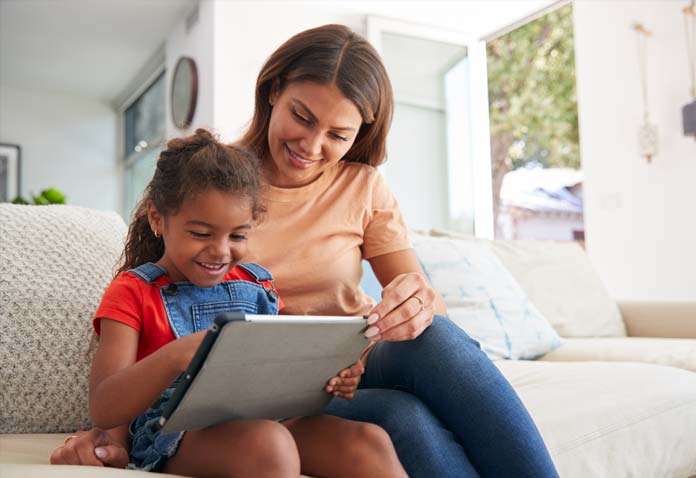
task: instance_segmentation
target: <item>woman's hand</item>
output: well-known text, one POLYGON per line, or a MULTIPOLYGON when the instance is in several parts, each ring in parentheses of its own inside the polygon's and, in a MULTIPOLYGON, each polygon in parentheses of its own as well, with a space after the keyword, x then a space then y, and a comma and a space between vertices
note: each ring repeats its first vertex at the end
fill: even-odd
POLYGON ((369 327, 364 335, 373 341, 403 341, 415 339, 432 323, 437 308, 444 308, 439 304, 442 300, 422 274, 417 272, 406 272, 398 275, 385 286, 382 292, 382 301, 374 307, 368 316, 367 322, 369 327))
POLYGON ((335 396, 350 400, 354 398, 355 393, 359 384, 361 376, 365 371, 363 362, 360 360, 353 364, 352 366, 342 370, 337 376, 330 379, 325 389, 326 393, 331 393, 335 396))
POLYGON ((50 464, 77 465, 106 466, 120 468, 125 468, 129 461, 127 445, 115 439, 105 430, 95 428, 88 431, 77 431, 72 436, 67 438, 65 444, 54 449, 50 457, 50 464))

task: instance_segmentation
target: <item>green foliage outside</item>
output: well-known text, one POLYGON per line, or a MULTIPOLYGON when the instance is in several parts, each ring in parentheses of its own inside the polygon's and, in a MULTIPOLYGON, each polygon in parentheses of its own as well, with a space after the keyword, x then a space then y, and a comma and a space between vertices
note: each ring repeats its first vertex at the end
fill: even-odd
MULTIPOLYGON (((36 196, 32 196, 32 200, 34 205, 66 204, 66 196, 60 191, 55 188, 49 188, 42 191, 36 196)), ((33 204, 18 195, 12 202, 14 204, 21 204, 26 205, 33 204)))
POLYGON ((493 189, 496 218, 502 177, 509 171, 533 163, 548 167, 563 167, 580 168, 577 107, 575 81, 574 41, 572 19, 572 5, 567 5, 498 38, 489 42, 487 46, 488 81, 491 128, 491 147, 493 166, 493 189))

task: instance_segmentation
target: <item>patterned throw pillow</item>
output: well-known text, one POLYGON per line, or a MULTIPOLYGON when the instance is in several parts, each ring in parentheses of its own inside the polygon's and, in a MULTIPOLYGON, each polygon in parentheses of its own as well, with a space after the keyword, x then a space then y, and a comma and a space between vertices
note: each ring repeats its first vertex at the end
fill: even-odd
POLYGON ((88 406, 88 377, 91 360, 90 343, 92 336, 91 319, 105 288, 113 277, 114 267, 121 253, 126 226, 116 213, 69 206, 25 206, 0 204, 0 331, 0 433, 46 433, 69 432, 89 427, 88 406))
POLYGON ((447 305, 450 319, 474 338, 480 342, 483 350, 492 358, 521 359, 534 359, 558 347, 562 341, 551 326, 531 302, 511 274, 485 244, 475 240, 413 235, 412 239, 416 253, 434 288, 441 293, 447 305))

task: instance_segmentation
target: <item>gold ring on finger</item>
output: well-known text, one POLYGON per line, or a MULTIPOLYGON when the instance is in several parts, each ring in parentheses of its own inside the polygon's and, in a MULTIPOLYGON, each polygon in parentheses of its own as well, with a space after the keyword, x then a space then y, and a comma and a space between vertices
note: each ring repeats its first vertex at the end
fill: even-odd
POLYGON ((70 435, 72 436, 68 436, 64 441, 64 444, 62 445, 66 445, 71 439, 76 438, 78 437, 75 435, 70 435))
POLYGON ((413 298, 419 301, 420 305, 420 310, 417 312, 420 312, 424 310, 424 303, 423 299, 419 296, 414 294, 410 297, 413 298))

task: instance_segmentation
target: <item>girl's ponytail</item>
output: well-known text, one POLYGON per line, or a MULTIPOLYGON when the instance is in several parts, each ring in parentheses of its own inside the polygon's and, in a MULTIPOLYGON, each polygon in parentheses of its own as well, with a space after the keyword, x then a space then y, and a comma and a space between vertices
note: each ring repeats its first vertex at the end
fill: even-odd
POLYGON ((164 253, 164 244, 161 237, 156 237, 150 227, 148 216, 148 203, 149 199, 146 195, 139 203, 134 213, 133 218, 128 231, 125 247, 119 262, 121 265, 116 274, 124 272, 148 262, 155 262, 161 258, 164 253))

